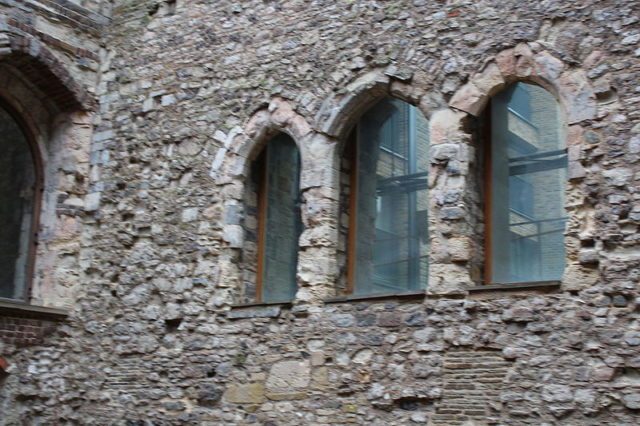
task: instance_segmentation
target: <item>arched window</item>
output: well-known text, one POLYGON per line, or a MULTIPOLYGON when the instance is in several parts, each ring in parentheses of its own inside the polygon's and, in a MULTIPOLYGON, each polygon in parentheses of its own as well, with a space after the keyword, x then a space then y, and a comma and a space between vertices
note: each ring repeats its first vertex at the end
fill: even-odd
POLYGON ((283 302, 293 300, 297 289, 296 278, 298 251, 298 242, 302 229, 299 192, 300 168, 300 156, 295 142, 286 134, 279 134, 269 142, 254 163, 253 171, 254 181, 257 187, 257 229, 256 302, 283 302))
POLYGON ((36 225, 38 204, 40 193, 39 189, 40 173, 37 154, 27 134, 11 113, 0 104, 0 298, 27 301, 32 272, 35 240, 34 235, 36 225))
POLYGON ((562 277, 565 263, 564 233, 566 218, 564 206, 564 197, 567 163, 565 140, 558 102, 551 94, 539 86, 520 82, 509 87, 491 100, 490 117, 490 141, 487 149, 486 242, 485 282, 494 283, 554 281, 562 277))
POLYGON ((399 100, 387 98, 378 103, 362 116, 352 133, 344 154, 350 157, 351 168, 350 175, 347 268, 347 292, 359 295, 369 295, 415 291, 426 287, 428 274, 427 177, 429 162, 429 145, 428 122, 416 108, 409 104, 399 100))

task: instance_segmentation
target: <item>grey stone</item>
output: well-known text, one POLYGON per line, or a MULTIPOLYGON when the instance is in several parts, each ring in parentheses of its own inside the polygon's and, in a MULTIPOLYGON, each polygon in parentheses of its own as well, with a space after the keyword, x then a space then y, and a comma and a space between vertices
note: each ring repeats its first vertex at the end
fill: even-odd
POLYGON ((465 216, 465 212, 463 208, 457 207, 445 207, 440 210, 440 214, 443 219, 448 220, 457 220, 461 219, 465 216))
POLYGON ((626 307, 628 304, 629 303, 626 297, 622 295, 615 295, 613 298, 612 303, 613 301, 613 306, 618 307, 626 307))
POLYGON ((281 310, 280 306, 265 306, 263 307, 259 307, 235 308, 227 312, 227 318, 232 319, 261 318, 274 318, 280 316, 281 310))
POLYGON ((569 402, 573 401, 573 394, 570 387, 563 385, 550 384, 548 385, 544 385, 542 389, 542 399, 547 402, 553 403, 562 402, 569 402))
POLYGON ((424 326, 426 323, 425 315, 422 313, 412 313, 407 315, 404 319, 404 323, 412 327, 417 327, 424 326))
POLYGON ((622 401, 625 406, 626 407, 630 409, 636 410, 640 410, 640 393, 630 393, 632 394, 627 394, 622 397, 622 401))
POLYGON ((198 395, 198 405, 208 407, 212 407, 216 405, 222 399, 223 392, 220 388, 215 385, 204 384, 200 388, 198 395))
POLYGON ((333 314, 330 319, 333 324, 338 327, 349 327, 354 325, 355 321, 355 319, 353 315, 349 314, 333 314))

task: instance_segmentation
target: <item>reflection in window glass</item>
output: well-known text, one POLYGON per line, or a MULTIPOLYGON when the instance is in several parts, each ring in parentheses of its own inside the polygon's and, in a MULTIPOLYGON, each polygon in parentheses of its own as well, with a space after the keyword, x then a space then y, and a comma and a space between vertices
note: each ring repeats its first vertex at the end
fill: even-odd
POLYGON ((491 239, 490 280, 495 283, 524 282, 559 280, 562 276, 565 264, 564 233, 566 219, 564 207, 564 191, 566 176, 567 158, 557 100, 549 93, 538 86, 518 82, 492 99, 491 116, 492 135, 491 140, 491 239))
POLYGON ((364 115, 357 126, 357 156, 356 160, 357 180, 356 200, 357 200, 355 229, 349 231, 355 233, 355 271, 351 271, 355 294, 371 294, 394 293, 420 289, 426 286, 428 273, 427 184, 429 142, 428 122, 415 107, 399 100, 385 99, 364 115))
POLYGON ((5 298, 25 300, 26 296, 26 288, 30 251, 30 241, 33 216, 36 179, 36 172, 31 151, 25 135, 17 123, 4 109, 0 108, 0 297, 5 298))
POLYGON ((290 301, 294 298, 296 290, 296 275, 298 251, 298 241, 302 228, 299 203, 299 185, 300 163, 299 153, 295 142, 288 136, 281 134, 270 141, 263 153, 262 161, 264 166, 262 188, 260 195, 262 208, 260 220, 264 222, 259 244, 263 246, 261 259, 262 265, 262 302, 290 301))

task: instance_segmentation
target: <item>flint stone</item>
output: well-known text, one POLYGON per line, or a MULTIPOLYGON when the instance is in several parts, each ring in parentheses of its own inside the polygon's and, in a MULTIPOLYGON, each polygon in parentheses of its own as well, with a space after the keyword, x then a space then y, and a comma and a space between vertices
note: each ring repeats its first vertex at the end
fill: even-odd
POLYGON ((573 395, 570 387, 565 385, 558 385, 552 384, 550 385, 545 385, 542 390, 542 399, 547 402, 569 402, 573 401, 573 395))
POLYGON ((631 393, 633 394, 624 395, 622 399, 623 404, 628 408, 634 410, 640 410, 640 393, 631 393))
POLYGON ((338 327, 349 327, 355 324, 355 319, 353 315, 349 314, 334 314, 331 318, 332 323, 338 327))
POLYGON ((198 394, 198 404, 207 407, 215 406, 222 397, 223 391, 218 387, 214 385, 205 384, 200 388, 200 392, 198 394))

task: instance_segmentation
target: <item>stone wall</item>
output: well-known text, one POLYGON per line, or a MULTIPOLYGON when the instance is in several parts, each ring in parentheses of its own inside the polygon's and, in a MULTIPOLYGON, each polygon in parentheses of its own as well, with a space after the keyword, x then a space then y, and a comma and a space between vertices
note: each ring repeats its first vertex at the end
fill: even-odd
POLYGON ((98 83, 99 113, 94 122, 89 188, 94 203, 82 216, 82 261, 76 266, 83 282, 68 320, 39 345, 26 348, 2 347, 9 366, 0 393, 5 422, 121 424, 151 422, 161 424, 546 424, 637 424, 640 416, 640 326, 639 172, 640 144, 638 80, 640 29, 634 1, 566 2, 466 1, 229 1, 116 1, 111 24, 104 34, 98 83), (383 96, 394 96, 418 106, 430 123, 431 149, 429 227, 431 246, 428 288, 424 295, 348 301, 337 289, 339 270, 340 153, 350 130, 361 114, 383 96), (560 285, 525 288, 481 287, 483 232, 480 118, 488 99, 507 84, 517 80, 535 81, 557 96, 565 112, 570 163, 565 206, 569 219, 566 233, 567 269, 560 285), (303 233, 300 238, 297 294, 292 304, 234 308, 242 287, 243 207, 250 161, 277 130, 289 134, 300 147, 303 233))
MULTIPOLYGON (((81 263, 86 253, 81 237, 83 216, 91 208, 92 198, 89 194, 89 164, 93 125, 97 110, 95 88, 98 82, 102 28, 110 21, 98 12, 98 7, 89 10, 65 0, 30 1, 0 0, 0 95, 3 109, 14 116, 28 141, 19 141, 32 151, 38 181, 36 194, 28 194, 38 218, 38 227, 32 230, 33 239, 37 244, 32 276, 27 280, 28 294, 26 298, 20 293, 0 301, 0 423, 12 424, 20 418, 20 412, 11 410, 15 405, 7 392, 18 376, 14 374, 27 366, 14 363, 15 356, 26 348, 41 347, 35 352, 40 352, 56 334, 67 316, 67 310, 72 309, 83 282, 81 263)), ((29 405, 33 402, 28 389, 25 402, 29 405)), ((30 357, 36 363, 38 357, 30 357)))

